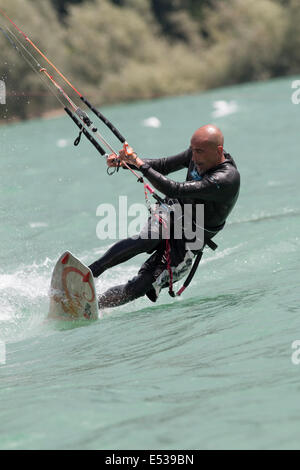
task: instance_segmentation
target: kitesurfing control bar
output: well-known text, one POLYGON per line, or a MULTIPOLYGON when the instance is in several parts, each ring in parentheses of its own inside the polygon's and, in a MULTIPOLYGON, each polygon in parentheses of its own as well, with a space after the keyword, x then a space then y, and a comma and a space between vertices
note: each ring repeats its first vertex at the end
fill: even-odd
POLYGON ((113 133, 119 140, 123 145, 126 141, 126 140, 123 136, 106 117, 91 104, 85 97, 81 95, 80 97, 81 99, 94 113, 113 133))
POLYGON ((107 154, 103 148, 101 146, 86 129, 80 122, 76 117, 70 110, 69 108, 65 107, 64 109, 66 112, 74 122, 79 128, 80 130, 85 136, 94 146, 102 156, 108 155, 107 154))

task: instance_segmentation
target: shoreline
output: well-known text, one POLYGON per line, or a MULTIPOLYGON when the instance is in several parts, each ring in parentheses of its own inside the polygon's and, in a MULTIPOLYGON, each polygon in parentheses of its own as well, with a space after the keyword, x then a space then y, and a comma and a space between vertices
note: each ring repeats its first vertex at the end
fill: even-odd
POLYGON ((16 116, 10 117, 6 119, 0 119, 0 126, 14 124, 22 122, 26 122, 32 120, 39 119, 48 120, 55 119, 55 118, 63 116, 65 113, 63 109, 61 108, 57 108, 44 112, 40 115, 29 116, 24 119, 21 118, 16 116))

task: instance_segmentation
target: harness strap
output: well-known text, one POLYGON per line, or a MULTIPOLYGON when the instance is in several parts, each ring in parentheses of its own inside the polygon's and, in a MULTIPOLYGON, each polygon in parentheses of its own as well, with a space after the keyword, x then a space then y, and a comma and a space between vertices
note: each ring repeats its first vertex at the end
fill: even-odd
POLYGON ((166 247, 165 256, 167 264, 167 268, 169 275, 169 294, 171 297, 175 297, 175 294, 173 290, 173 274, 171 264, 171 254, 170 243, 168 239, 166 239, 166 247))
MULTIPOLYGON (((182 293, 188 286, 192 280, 198 267, 203 255, 203 248, 197 255, 190 272, 183 285, 176 294, 177 296, 180 296, 182 293)), ((210 239, 207 239, 203 247, 206 245, 213 250, 217 249, 218 245, 210 239)), ((174 295, 170 294, 173 298, 175 295, 173 292, 174 295)))
POLYGON ((179 296, 180 296, 183 291, 187 288, 191 281, 197 269, 203 255, 203 251, 201 250, 197 255, 190 272, 183 285, 179 290, 176 295, 179 296))
POLYGON ((204 247, 206 245, 214 251, 218 248, 218 246, 213 240, 209 239, 208 238, 205 242, 205 243, 204 247))

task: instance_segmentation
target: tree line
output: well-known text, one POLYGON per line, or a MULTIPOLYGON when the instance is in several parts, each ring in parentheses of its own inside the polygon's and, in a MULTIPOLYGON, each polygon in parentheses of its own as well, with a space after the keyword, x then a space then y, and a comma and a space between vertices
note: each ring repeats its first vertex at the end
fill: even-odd
MULTIPOLYGON (((206 0, 43 0, 39 3, 28 0, 2 0, 2 7, 13 20, 22 27, 25 31, 63 72, 98 105, 116 102, 198 92, 211 88, 299 73, 300 67, 300 17, 299 0, 206 0)), ((7 22, 0 16, 0 44, 1 50, 0 79, 5 82, 7 91, 7 105, 0 107, 1 119, 26 118, 41 115, 57 107, 57 102, 51 95, 47 87, 20 56, 3 32, 7 22)), ((31 57, 22 50, 23 54, 32 62, 31 57)), ((14 30, 19 41, 24 39, 14 30)))

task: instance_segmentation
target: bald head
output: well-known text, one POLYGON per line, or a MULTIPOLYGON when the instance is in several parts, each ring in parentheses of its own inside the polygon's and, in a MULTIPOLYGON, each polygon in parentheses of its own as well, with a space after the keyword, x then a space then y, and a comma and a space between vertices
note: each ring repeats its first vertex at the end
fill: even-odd
POLYGON ((223 150, 224 138, 220 129, 213 125, 209 124, 198 128, 194 133, 191 139, 192 158, 197 168, 198 172, 203 173, 225 161, 223 150))
POLYGON ((204 143, 202 142, 207 142, 213 146, 217 147, 218 146, 223 146, 224 142, 224 138, 222 133, 220 129, 213 125, 208 124, 208 125, 203 126, 196 130, 192 137, 193 141, 204 143))

